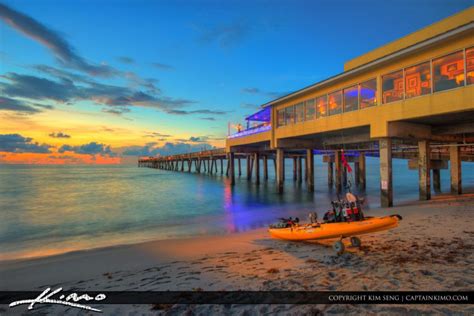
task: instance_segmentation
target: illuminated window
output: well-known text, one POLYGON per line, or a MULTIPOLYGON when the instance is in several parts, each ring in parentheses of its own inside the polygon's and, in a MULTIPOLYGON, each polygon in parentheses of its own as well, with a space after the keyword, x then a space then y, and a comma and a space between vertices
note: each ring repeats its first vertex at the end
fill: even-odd
POLYGON ((315 111, 316 113, 315 106, 315 101, 314 99, 310 99, 305 102, 305 120, 313 120, 315 117, 315 111))
POLYGON ((300 103, 295 105, 295 121, 296 123, 301 122, 303 122, 305 117, 304 108, 304 102, 302 102, 300 103))
POLYGON ((367 81, 360 84, 360 109, 376 105, 377 85, 376 79, 372 79, 367 81))
POLYGON ((290 106, 290 107, 285 108, 285 125, 289 125, 294 123, 295 116, 294 111, 294 106, 290 106))
POLYGON ((459 87, 464 85, 464 65, 463 52, 461 51, 433 60, 433 71, 434 87, 434 91, 441 91, 459 87))
POLYGON ((467 49, 466 50, 466 61, 467 79, 467 84, 469 85, 474 84, 474 47, 471 48, 467 49))
POLYGON ((353 111, 358 109, 358 85, 354 85, 354 86, 344 89, 344 112, 346 112, 353 111))
POLYGON ((405 69, 405 97, 408 98, 427 94, 431 93, 431 84, 430 65, 429 61, 424 63, 411 67, 405 69))
POLYGON ((403 99, 403 71, 401 70, 382 76, 382 87, 383 103, 387 103, 397 101, 403 99))
POLYGON ((337 114, 342 113, 342 91, 337 91, 328 95, 328 99, 329 115, 333 115, 337 114))
POLYGON ((317 118, 324 117, 328 115, 327 108, 327 96, 326 95, 316 98, 316 112, 317 118))
POLYGON ((284 126, 285 124, 285 109, 282 109, 277 111, 277 121, 278 119, 277 124, 279 126, 284 126))

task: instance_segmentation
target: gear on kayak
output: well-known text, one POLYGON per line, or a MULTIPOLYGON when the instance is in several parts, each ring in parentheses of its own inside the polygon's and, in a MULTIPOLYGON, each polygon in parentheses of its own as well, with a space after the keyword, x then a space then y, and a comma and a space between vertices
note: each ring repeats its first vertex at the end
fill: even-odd
POLYGON ((324 216, 322 222, 317 222, 317 215, 314 211, 308 215, 310 223, 304 224, 300 224, 298 218, 280 218, 278 223, 270 225, 269 230, 270 235, 274 238, 296 241, 312 240, 331 239, 338 238, 333 247, 338 254, 343 254, 345 246, 342 242, 342 238, 350 238, 352 247, 360 247, 361 243, 360 239, 355 236, 387 230, 397 227, 402 217, 397 214, 381 217, 365 217, 362 210, 363 201, 350 192, 346 194, 345 200, 331 201, 332 210, 327 211, 324 216))

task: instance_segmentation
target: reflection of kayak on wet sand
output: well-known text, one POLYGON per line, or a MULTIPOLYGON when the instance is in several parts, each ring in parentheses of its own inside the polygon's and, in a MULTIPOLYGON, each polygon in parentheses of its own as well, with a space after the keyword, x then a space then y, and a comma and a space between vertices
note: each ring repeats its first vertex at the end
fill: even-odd
MULTIPOLYGON (((272 237, 287 240, 297 241, 341 238, 351 237, 351 241, 352 245, 357 247, 360 246, 360 239, 354 236, 391 229, 397 227, 399 222, 403 218, 399 215, 389 215, 391 216, 377 217, 366 217, 363 219, 358 221, 323 223, 315 223, 303 225, 294 224, 289 227, 270 227, 269 232, 272 237)), ((344 244, 339 240, 334 244, 334 248, 338 253, 342 253, 344 250, 344 244)))

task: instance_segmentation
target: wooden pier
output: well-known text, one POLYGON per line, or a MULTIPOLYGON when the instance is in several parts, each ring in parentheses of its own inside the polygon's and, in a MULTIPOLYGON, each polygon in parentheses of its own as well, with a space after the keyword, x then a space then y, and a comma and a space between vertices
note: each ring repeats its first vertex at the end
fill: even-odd
MULTIPOLYGON (((242 167, 246 166, 245 174, 247 181, 253 181, 256 185, 269 180, 269 168, 273 168, 274 179, 279 193, 283 193, 283 184, 285 180, 285 162, 289 160, 292 164, 293 175, 292 180, 299 183, 305 182, 308 191, 314 192, 314 151, 310 149, 303 152, 299 151, 267 150, 263 151, 239 153, 232 152, 228 153, 225 148, 166 156, 141 158, 138 162, 138 166, 172 171, 225 176, 230 179, 231 184, 235 184, 235 178, 243 176, 242 167)), ((406 159, 408 169, 418 169, 421 160, 423 165, 430 165, 420 176, 420 181, 431 177, 428 173, 432 173, 434 190, 439 191, 441 182, 440 169, 448 169, 448 161, 451 166, 451 193, 460 195, 462 191, 460 161, 474 162, 474 145, 461 145, 451 146, 433 145, 427 147, 425 143, 419 152, 417 147, 400 144, 388 144, 384 146, 394 146, 390 153, 390 159, 406 159), (429 160, 425 158, 428 152, 430 156, 429 160)), ((348 181, 347 169, 343 167, 342 158, 343 150, 319 150, 316 155, 322 155, 322 162, 327 164, 327 186, 336 188, 336 192, 342 192, 348 181)), ((364 190, 366 186, 366 157, 379 157, 381 161, 389 159, 382 156, 387 148, 382 145, 380 151, 368 148, 364 150, 346 150, 345 160, 352 166, 354 183, 360 190, 364 190)), ((420 192, 420 199, 430 199, 430 183, 421 182, 420 186, 427 189, 420 192)), ((387 178, 387 183, 392 182, 387 178)))

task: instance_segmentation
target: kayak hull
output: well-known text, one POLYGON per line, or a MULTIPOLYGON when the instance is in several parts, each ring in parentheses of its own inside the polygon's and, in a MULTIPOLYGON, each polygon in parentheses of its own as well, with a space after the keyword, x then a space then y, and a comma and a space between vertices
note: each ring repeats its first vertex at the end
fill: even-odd
POLYGON ((286 228, 270 228, 269 231, 270 235, 274 238, 297 241, 310 240, 341 238, 349 237, 366 234, 387 230, 397 227, 401 217, 397 215, 391 215, 391 216, 367 218, 361 221, 329 223, 320 224, 319 226, 305 225, 286 228))

